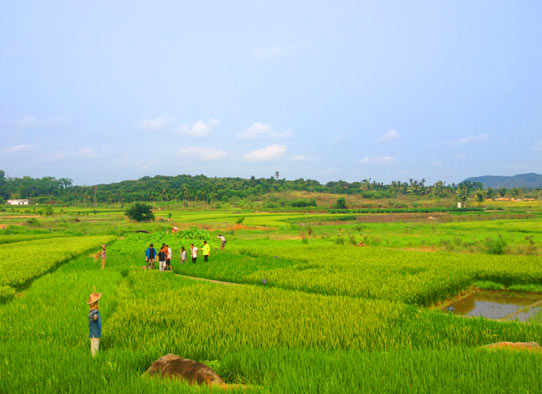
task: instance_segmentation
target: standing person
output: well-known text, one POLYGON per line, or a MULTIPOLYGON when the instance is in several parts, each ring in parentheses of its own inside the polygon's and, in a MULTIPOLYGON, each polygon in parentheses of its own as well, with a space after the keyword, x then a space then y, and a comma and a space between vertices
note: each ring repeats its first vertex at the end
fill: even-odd
POLYGON ((195 263, 196 263, 197 259, 198 248, 191 244, 190 246, 191 250, 192 262, 195 263))
POLYGON ((172 249, 168 247, 170 246, 168 245, 166 245, 167 251, 166 266, 167 270, 172 271, 171 263, 172 253, 172 249))
POLYGON ((154 248, 152 242, 145 252, 147 265, 147 269, 155 269, 154 268, 156 254, 156 250, 154 248), (151 268, 151 264, 152 264, 152 268, 151 268))
POLYGON ((106 245, 104 244, 102 245, 101 258, 101 269, 103 270, 105 268, 106 260, 106 245))
POLYGON ((159 252, 158 254, 159 264, 159 271, 161 272, 165 270, 166 264, 167 255, 166 248, 162 247, 159 252))
POLYGON ((184 264, 186 262, 187 254, 184 246, 181 247, 180 258, 180 264, 184 264))
POLYGON ((101 297, 102 293, 93 292, 95 293, 90 294, 89 299, 87 302, 90 308, 89 315, 88 314, 89 322, 89 334, 91 349, 91 353, 94 358, 99 350, 99 345, 101 334, 102 323, 101 322, 101 317, 98 308, 98 301, 101 297))
POLYGON ((203 244, 202 249, 204 258, 204 262, 208 262, 208 260, 210 253, 210 247, 207 243, 207 241, 203 241, 203 244))
POLYGON ((221 234, 217 236, 221 241, 221 250, 225 250, 224 249, 226 242, 227 242, 225 237, 221 234))

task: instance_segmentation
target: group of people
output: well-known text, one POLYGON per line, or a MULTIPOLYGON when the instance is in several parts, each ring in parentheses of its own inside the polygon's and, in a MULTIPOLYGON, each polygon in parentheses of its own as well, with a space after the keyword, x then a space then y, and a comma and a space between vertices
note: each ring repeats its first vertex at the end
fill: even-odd
MULTIPOLYGON (((90 308, 88 316, 89 322, 89 335, 91 347, 91 353, 94 358, 98 354, 102 327, 101 317, 99 312, 98 303, 103 293, 97 293, 95 288, 87 302, 90 308)), ((145 253, 147 265, 146 269, 154 269, 156 259, 158 259, 160 271, 172 271, 171 263, 172 255, 172 251, 170 247, 163 243, 158 253, 151 242, 145 253)), ((102 261, 102 270, 105 266, 106 252, 106 245, 102 245, 102 250, 95 254, 95 262, 101 257, 102 261)), ((210 248, 207 241, 203 241, 203 245, 201 248, 205 262, 209 262, 210 248)), ((192 262, 196 264, 199 249, 192 244, 190 245, 192 262)), ((187 257, 187 252, 182 245, 180 253, 180 263, 185 264, 187 257)), ((221 241, 221 250, 223 250, 227 241, 223 235, 217 236, 221 241)))
MULTIPOLYGON (((159 251, 155 249, 153 244, 151 243, 145 252, 147 267, 147 269, 154 269, 155 261, 158 260, 159 264, 159 271, 172 271, 171 261, 172 257, 172 250, 167 244, 163 243, 159 251)), ((203 241, 203 245, 201 246, 204 262, 208 262, 211 248, 207 241, 203 241)), ((190 255, 193 263, 197 262, 199 249, 194 244, 190 244, 190 255)), ((183 245, 180 251, 180 264, 186 263, 187 257, 187 251, 183 245)), ((219 235, 218 237, 221 241, 221 250, 223 250, 227 241, 223 235, 219 235)))

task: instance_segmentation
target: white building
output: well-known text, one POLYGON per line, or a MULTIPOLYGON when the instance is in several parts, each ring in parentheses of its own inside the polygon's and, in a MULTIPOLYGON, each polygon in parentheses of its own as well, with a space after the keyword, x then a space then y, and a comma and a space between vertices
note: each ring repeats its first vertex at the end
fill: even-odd
POLYGON ((8 205, 29 205, 29 200, 27 199, 8 199, 6 203, 8 205))

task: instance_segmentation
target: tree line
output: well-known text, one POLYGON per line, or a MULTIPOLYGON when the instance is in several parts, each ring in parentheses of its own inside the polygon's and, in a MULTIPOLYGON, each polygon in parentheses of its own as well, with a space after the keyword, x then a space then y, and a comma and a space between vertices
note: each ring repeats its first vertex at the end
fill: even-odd
POLYGON ((201 175, 192 176, 188 175, 144 177, 136 180, 129 180, 108 184, 85 186, 74 185, 72 179, 51 177, 33 178, 27 176, 20 178, 6 177, 4 171, 0 170, 0 199, 29 199, 38 203, 67 203, 92 205, 98 203, 125 203, 137 201, 151 202, 180 201, 230 202, 275 192, 300 191, 318 192, 345 195, 357 194, 370 199, 395 198, 404 195, 424 196, 435 198, 457 197, 460 201, 470 198, 520 197, 526 192, 542 197, 542 188, 530 192, 518 188, 512 189, 483 189, 482 184, 477 182, 463 182, 459 184, 449 184, 439 181, 429 186, 424 179, 418 180, 411 179, 407 182, 396 181, 386 184, 369 179, 364 179, 357 182, 333 181, 322 184, 315 180, 301 178, 294 180, 279 179, 278 173, 268 178, 242 178, 236 177, 220 178, 201 175))

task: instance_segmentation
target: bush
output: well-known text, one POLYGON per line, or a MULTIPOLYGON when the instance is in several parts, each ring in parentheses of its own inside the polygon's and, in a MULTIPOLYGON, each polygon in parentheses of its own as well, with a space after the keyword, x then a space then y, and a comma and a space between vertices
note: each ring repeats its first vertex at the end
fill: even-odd
POLYGON ((503 239, 501 235, 499 235, 498 238, 494 239, 488 238, 485 241, 485 245, 486 253, 496 255, 501 255, 505 253, 507 245, 507 242, 503 239))
POLYGON ((126 215, 132 220, 139 222, 150 221, 154 220, 154 215, 151 206, 144 204, 137 203, 131 207, 126 211, 126 215))
POLYGON ((301 199, 293 201, 292 201, 290 205, 293 207, 316 207, 317 205, 316 200, 314 199, 301 199))
POLYGON ((52 216, 54 213, 54 209, 50 206, 46 206, 42 211, 42 213, 46 216, 52 216))
POLYGON ((347 209, 346 201, 344 197, 343 197, 336 199, 336 205, 335 203, 334 208, 339 209, 347 209))
POLYGON ((26 221, 27 226, 28 225, 33 226, 39 226, 40 224, 40 222, 35 218, 31 218, 26 221))
POLYGON ((337 244, 344 245, 345 241, 343 237, 341 236, 337 236, 336 240, 335 238, 335 243, 337 244))

